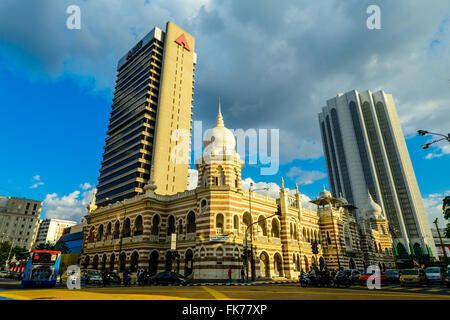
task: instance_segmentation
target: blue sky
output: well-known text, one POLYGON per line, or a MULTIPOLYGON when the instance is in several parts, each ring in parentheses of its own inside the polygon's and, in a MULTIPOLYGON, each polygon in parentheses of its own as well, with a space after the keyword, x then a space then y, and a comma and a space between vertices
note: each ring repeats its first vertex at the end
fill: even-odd
POLYGON ((279 128, 281 161, 279 174, 271 176, 260 176, 258 166, 245 166, 242 175, 255 181, 279 183, 283 175, 286 187, 293 189, 296 181, 301 182, 300 191, 312 199, 320 192, 323 184, 328 185, 317 119, 317 114, 326 101, 341 92, 383 89, 394 97, 421 192, 430 216, 438 216, 442 197, 450 193, 449 146, 442 144, 423 151, 420 146, 429 140, 414 133, 418 128, 448 133, 450 101, 449 65, 450 5, 443 0, 431 8, 418 1, 408 2, 410 6, 379 1, 383 15, 383 30, 368 31, 365 27, 367 1, 349 1, 346 5, 330 0, 328 4, 315 4, 299 1, 286 1, 285 5, 274 7, 273 1, 259 1, 256 9, 238 1, 115 1, 29 1, 29 10, 35 14, 34 19, 12 19, 21 12, 19 1, 5 0, 0 6, 0 87, 1 103, 0 150, 0 195, 22 197, 45 201, 42 216, 77 219, 82 216, 97 181, 112 97, 116 64, 119 58, 154 26, 164 28, 166 20, 172 20, 196 37, 196 48, 199 58, 196 73, 194 120, 203 120, 205 129, 212 125, 217 111, 217 100, 220 95, 226 125, 230 128, 279 128), (72 3, 80 5, 83 17, 81 30, 67 30, 65 8, 72 3), (400 16, 402 25, 396 24, 400 16))

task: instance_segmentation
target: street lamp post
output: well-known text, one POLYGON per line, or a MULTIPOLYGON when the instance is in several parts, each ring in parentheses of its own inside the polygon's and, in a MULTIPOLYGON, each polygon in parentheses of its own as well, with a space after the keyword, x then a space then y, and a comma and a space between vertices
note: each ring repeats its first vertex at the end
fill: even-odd
POLYGON ((444 245, 440 232, 438 224, 438 218, 437 218, 432 222, 436 225, 436 229, 438 233, 438 234, 441 244, 442 249, 444 254, 445 259, 445 263, 448 263, 448 257, 446 251, 446 247, 444 245))
POLYGON ((424 130, 419 130, 417 131, 420 136, 424 136, 428 134, 443 137, 439 139, 437 139, 429 143, 427 143, 423 145, 422 146, 423 149, 428 149, 430 145, 431 145, 440 141, 445 140, 449 142, 450 142, 450 133, 447 134, 447 135, 436 133, 431 132, 424 130))
MULTIPOLYGON (((251 261, 252 281, 256 280, 255 279, 255 267, 253 251, 253 228, 250 229, 251 243, 251 261)), ((251 220, 252 218, 252 209, 251 205, 252 191, 257 191, 262 190, 266 191, 270 189, 267 187, 259 189, 254 189, 252 190, 253 183, 250 183, 249 194, 249 210, 251 220)), ((271 217, 275 215, 273 215, 261 220, 257 221, 248 225, 245 232, 245 253, 247 253, 248 251, 248 236, 247 238, 248 229, 254 224, 271 217)), ((249 272, 248 263, 248 258, 246 254, 245 254, 245 258, 246 276, 246 280, 248 283, 248 276, 249 272)))

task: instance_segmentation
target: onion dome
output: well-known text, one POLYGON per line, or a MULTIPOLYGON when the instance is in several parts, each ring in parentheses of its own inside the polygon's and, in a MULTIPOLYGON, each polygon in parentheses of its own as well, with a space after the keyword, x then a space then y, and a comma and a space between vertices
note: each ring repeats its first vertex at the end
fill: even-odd
POLYGON ((225 127, 222 114, 221 115, 220 102, 218 114, 216 120, 215 127, 207 131, 206 136, 204 142, 204 147, 205 149, 204 154, 205 156, 209 155, 213 156, 220 155, 233 156, 237 154, 235 150, 236 144, 236 140, 234 135, 232 131, 225 127))
POLYGON ((330 198, 332 197, 331 193, 327 190, 325 189, 325 185, 323 185, 323 190, 324 191, 320 192, 319 197, 319 199, 330 198))
POLYGON ((374 201, 369 191, 368 193, 368 203, 366 207, 365 207, 363 211, 367 218, 372 218, 379 219, 383 218, 382 211, 381 207, 374 201))

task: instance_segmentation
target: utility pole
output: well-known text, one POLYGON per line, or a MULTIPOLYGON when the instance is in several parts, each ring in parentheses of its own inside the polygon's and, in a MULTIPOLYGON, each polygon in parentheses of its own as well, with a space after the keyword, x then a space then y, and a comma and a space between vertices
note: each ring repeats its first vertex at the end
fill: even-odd
POLYGON ((436 227, 441 244, 442 249, 444 254, 445 259, 445 263, 448 263, 448 259, 445 246, 444 245, 440 232, 438 224, 438 218, 436 218, 433 222, 436 226, 436 227))

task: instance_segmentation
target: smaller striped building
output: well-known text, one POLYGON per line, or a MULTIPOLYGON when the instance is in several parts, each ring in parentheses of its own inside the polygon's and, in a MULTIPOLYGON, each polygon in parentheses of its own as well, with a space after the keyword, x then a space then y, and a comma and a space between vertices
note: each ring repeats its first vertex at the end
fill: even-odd
POLYGON ((241 171, 243 162, 235 150, 236 141, 232 132, 224 126, 220 107, 215 126, 204 143, 205 151, 196 163, 199 178, 197 188, 172 195, 160 195, 154 183, 146 184, 144 194, 102 207, 97 207, 94 200, 89 204, 81 264, 85 268, 120 270, 127 268, 133 272, 138 269, 147 269, 152 273, 171 270, 194 279, 210 280, 227 278, 227 271, 231 266, 233 279, 240 278, 241 269, 245 266, 243 255, 246 245, 245 237, 247 229, 247 247, 253 250, 253 264, 249 264, 250 273, 257 279, 296 279, 302 270, 308 270, 314 265, 321 267, 336 268, 340 267, 361 269, 374 264, 387 268, 394 267, 392 240, 388 232, 388 226, 379 206, 369 196, 364 218, 357 223, 352 212, 353 208, 342 198, 336 199, 326 189, 313 201, 318 207, 317 211, 302 207, 302 197, 296 185, 295 195, 289 194, 282 181, 278 199, 241 189, 241 171), (312 243, 318 243, 318 254, 312 254, 312 243), (279 207, 281 214, 275 215, 279 207))

